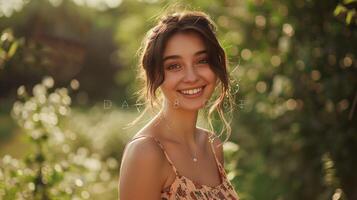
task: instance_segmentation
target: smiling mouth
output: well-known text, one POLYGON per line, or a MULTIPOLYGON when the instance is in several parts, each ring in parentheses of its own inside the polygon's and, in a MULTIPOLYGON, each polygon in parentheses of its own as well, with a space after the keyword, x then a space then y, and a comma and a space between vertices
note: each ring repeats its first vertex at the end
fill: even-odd
POLYGON ((206 85, 200 87, 184 90, 179 90, 177 91, 184 95, 189 96, 194 96, 198 94, 202 93, 202 92, 206 85))

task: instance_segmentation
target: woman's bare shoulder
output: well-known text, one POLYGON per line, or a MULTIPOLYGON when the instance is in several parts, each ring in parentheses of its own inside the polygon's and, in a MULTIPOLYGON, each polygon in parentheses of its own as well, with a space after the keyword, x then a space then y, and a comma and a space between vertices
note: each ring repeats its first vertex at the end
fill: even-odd
POLYGON ((122 197, 126 197, 132 195, 137 191, 141 191, 141 194, 135 194, 138 200, 144 198, 143 194, 154 197, 158 197, 163 186, 166 180, 165 174, 161 172, 163 172, 165 165, 165 157, 157 143, 152 138, 146 137, 142 137, 133 140, 127 143, 126 149, 123 156, 121 165, 120 170, 120 178, 119 182, 122 197))
POLYGON ((141 129, 134 135, 132 137, 128 143, 127 142, 126 151, 127 151, 134 155, 138 154, 139 156, 140 154, 141 153, 146 152, 147 156, 154 156, 158 158, 162 157, 162 151, 158 144, 157 143, 153 138, 154 134, 153 136, 151 129, 141 129))

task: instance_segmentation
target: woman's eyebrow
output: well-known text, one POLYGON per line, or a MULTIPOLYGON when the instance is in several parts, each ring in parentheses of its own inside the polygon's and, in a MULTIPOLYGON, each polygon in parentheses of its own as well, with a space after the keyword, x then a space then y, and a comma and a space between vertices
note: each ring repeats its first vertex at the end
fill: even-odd
POLYGON ((199 51, 194 54, 195 56, 203 54, 206 54, 208 52, 206 50, 203 50, 199 51))
MULTIPOLYGON (((177 55, 170 55, 165 57, 164 56, 163 62, 164 62, 169 59, 174 59, 181 58, 181 56, 177 55)), ((197 51, 194 55, 195 56, 202 55, 200 54, 205 54, 208 52, 205 50, 199 50, 201 51, 197 51)))

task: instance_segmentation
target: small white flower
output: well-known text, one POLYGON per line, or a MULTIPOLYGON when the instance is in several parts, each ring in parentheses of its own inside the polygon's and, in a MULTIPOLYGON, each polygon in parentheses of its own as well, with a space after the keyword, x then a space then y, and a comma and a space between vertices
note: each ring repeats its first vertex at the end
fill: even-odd
POLYGON ((38 122, 39 120, 39 114, 38 113, 34 113, 32 116, 32 120, 35 122, 38 122))
POLYGON ((56 141, 54 142, 60 143, 64 142, 64 136, 60 129, 59 129, 57 126, 53 132, 53 139, 56 141))
POLYGON ((48 76, 47 76, 43 78, 42 83, 44 86, 48 88, 52 88, 54 84, 54 81, 52 77, 48 76))
POLYGON ((78 178, 75 180, 75 185, 79 187, 82 187, 84 184, 82 180, 78 178))
POLYGON ((25 96, 26 92, 25 86, 23 85, 21 85, 17 90, 17 95, 21 97, 24 96, 25 96))
POLYGON ((99 160, 92 158, 88 158, 88 160, 87 158, 83 164, 87 169, 94 171, 99 171, 101 168, 101 162, 99 160))
POLYGON ((47 93, 47 89, 41 84, 36 84, 33 89, 33 94, 36 98, 36 96, 45 95, 47 93))
POLYGON ((27 110, 23 110, 21 113, 21 117, 23 120, 27 120, 29 116, 29 111, 27 110))
POLYGON ((13 106, 13 114, 14 112, 15 116, 19 116, 21 112, 23 109, 23 103, 18 101, 16 101, 13 106))
POLYGON ((232 142, 229 141, 227 142, 223 145, 224 151, 226 151, 235 152, 239 150, 239 145, 236 144, 232 142))
POLYGON ((35 140, 36 140, 43 136, 43 132, 39 130, 33 130, 30 132, 30 136, 35 140))
POLYGON ((59 88, 61 89, 57 89, 56 92, 58 92, 59 95, 63 96, 67 96, 68 94, 68 90, 65 88, 59 88))
POLYGON ((51 103, 57 104, 60 102, 60 98, 61 99, 59 94, 55 93, 51 93, 48 98, 51 103))
POLYGON ((31 183, 28 183, 28 187, 30 191, 34 191, 35 189, 35 184, 33 182, 29 182, 31 183))
POLYGON ((73 90, 77 90, 78 89, 80 85, 78 80, 74 79, 70 82, 70 85, 73 90))
POLYGON ((56 125, 58 122, 58 118, 56 114, 52 112, 48 113, 44 113, 41 118, 42 121, 48 124, 52 125, 56 125))
POLYGON ((118 167, 118 163, 116 159, 112 158, 108 158, 106 161, 107 166, 111 169, 114 169, 118 167))
POLYGON ((12 159, 12 157, 11 156, 7 154, 7 155, 4 156, 2 160, 3 162, 3 164, 10 164, 12 159))
POLYGON ((59 114, 63 115, 64 116, 68 114, 69 113, 69 109, 68 108, 64 106, 60 106, 58 109, 59 114))
POLYGON ((29 111, 35 111, 37 108, 37 104, 32 100, 28 100, 30 101, 26 101, 24 105, 24 109, 28 110, 29 111))
POLYGON ((71 98, 68 96, 63 96, 62 99, 62 103, 65 105, 70 105, 71 103, 71 98))
POLYGON ((37 102, 39 102, 39 104, 45 104, 47 99, 45 95, 43 94, 39 94, 41 95, 37 95, 36 98, 37 102))
POLYGON ((110 180, 111 176, 109 172, 107 170, 103 170, 100 174, 99 177, 100 175, 101 180, 106 181, 110 180))

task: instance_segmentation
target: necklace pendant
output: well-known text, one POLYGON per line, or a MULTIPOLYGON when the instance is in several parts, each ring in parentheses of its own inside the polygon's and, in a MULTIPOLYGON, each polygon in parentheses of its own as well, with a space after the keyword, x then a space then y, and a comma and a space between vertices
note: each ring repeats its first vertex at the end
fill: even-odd
POLYGON ((193 161, 196 162, 197 162, 197 158, 193 158, 193 161))

